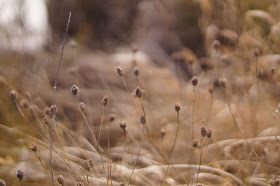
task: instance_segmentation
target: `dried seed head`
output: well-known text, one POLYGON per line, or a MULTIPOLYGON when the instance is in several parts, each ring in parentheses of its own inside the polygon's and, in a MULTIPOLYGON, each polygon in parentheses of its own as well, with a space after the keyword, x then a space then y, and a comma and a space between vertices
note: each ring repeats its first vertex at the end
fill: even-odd
POLYGON ((219 81, 221 86, 224 88, 226 87, 226 79, 222 77, 219 79, 219 81))
POLYGON ((134 74, 135 76, 139 76, 139 70, 136 66, 134 69, 134 74))
POLYGON ((215 40, 212 45, 215 50, 217 50, 220 46, 220 42, 217 40, 215 40))
POLYGON ((103 97, 102 102, 105 107, 109 102, 109 97, 107 95, 103 97))
POLYGON ((79 93, 79 89, 78 86, 74 85, 71 87, 71 91, 73 95, 77 95, 79 93))
POLYGON ((280 180, 278 179, 277 178, 274 182, 275 185, 279 185, 280 184, 280 180))
POLYGON ((48 125, 49 123, 50 116, 49 115, 45 115, 43 119, 45 124, 48 125))
POLYGON ((50 108, 49 107, 45 107, 44 110, 45 115, 50 115, 50 108))
POLYGON ((0 186, 6 186, 6 182, 5 184, 4 180, 0 179, 0 186))
POLYGON ((9 94, 10 99, 14 101, 15 101, 18 96, 16 90, 12 90, 9 94))
POLYGON ((22 181, 22 180, 24 176, 24 172, 20 169, 18 171, 17 169, 16 175, 19 180, 22 181))
POLYGON ((191 81, 193 86, 196 86, 198 83, 198 78, 197 77, 193 77, 191 81))
POLYGON ((212 94, 214 90, 214 87, 212 83, 210 86, 209 84, 208 91, 211 95, 212 94))
POLYGON ((202 126, 201 129, 201 134, 204 138, 207 134, 207 130, 206 127, 202 126))
POLYGON ((140 118, 140 122, 143 124, 147 123, 146 122, 146 118, 143 114, 140 118))
POLYGON ((212 130, 210 129, 208 129, 207 132, 207 137, 210 138, 211 138, 212 134, 212 130))
POLYGON ((126 129, 126 125, 125 121, 121 121, 120 123, 120 127, 124 130, 126 129))
POLYGON ((79 107, 82 112, 85 111, 86 107, 86 105, 82 102, 80 102, 79 105, 79 107))
POLYGON ((83 186, 85 185, 81 182, 79 182, 78 181, 77 186, 83 186))
POLYGON ((140 98, 141 98, 141 97, 143 93, 143 92, 138 86, 135 90, 135 95, 140 98))
POLYGON ((193 140, 192 146, 195 148, 198 147, 198 140, 196 139, 197 140, 193 140))
POLYGON ((117 67, 117 72, 119 76, 123 76, 123 70, 119 67, 117 67))
POLYGON ((255 48, 253 52, 254 56, 257 57, 260 55, 260 51, 259 48, 255 48))
POLYGON ((37 152, 37 144, 34 142, 30 144, 29 143, 29 147, 32 151, 37 152))
POLYGON ((260 70, 258 70, 257 76, 260 80, 264 75, 264 72, 261 68, 260 70))
POLYGON ((179 104, 175 104, 175 109, 178 113, 180 111, 181 105, 179 104))
POLYGON ((53 104, 50 108, 50 113, 51 115, 55 115, 58 111, 58 109, 56 105, 54 106, 53 104))
POLYGON ((57 182, 61 185, 64 185, 64 177, 61 175, 60 174, 57 178, 57 182))
POLYGON ((162 127, 160 131, 163 138, 164 135, 165 137, 166 132, 166 128, 164 127, 162 127))
POLYGON ((91 159, 88 161, 90 167, 93 168, 95 162, 91 159))
POLYGON ((116 116, 115 114, 110 114, 109 117, 109 119, 111 122, 115 120, 116 116))

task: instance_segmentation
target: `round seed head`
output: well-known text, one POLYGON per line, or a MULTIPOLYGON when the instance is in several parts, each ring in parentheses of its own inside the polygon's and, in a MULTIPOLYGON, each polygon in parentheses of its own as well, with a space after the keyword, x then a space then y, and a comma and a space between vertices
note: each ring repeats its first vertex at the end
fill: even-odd
POLYGON ((50 116, 49 115, 45 115, 43 119, 45 124, 48 125, 49 123, 50 116))
POLYGON ((135 76, 139 76, 139 70, 136 66, 134 69, 134 74, 135 76))
POLYGON ((278 179, 277 178, 274 182, 275 185, 279 185, 280 184, 280 180, 278 179))
POLYGON ((214 87, 212 83, 210 86, 209 84, 208 91, 211 95, 212 94, 214 90, 214 87))
POLYGON ((162 127, 160 131, 163 138, 164 135, 165 137, 166 132, 166 128, 164 127, 162 127))
POLYGON ((123 70, 119 67, 117 67, 117 72, 119 76, 123 76, 123 70))
POLYGON ((198 78, 197 77, 193 77, 191 81, 193 86, 196 86, 198 83, 198 78))
POLYGON ((221 86, 224 88, 226 87, 226 79, 222 77, 219 79, 219 81, 221 86))
POLYGON ((181 105, 179 104, 175 104, 175 109, 178 113, 180 111, 181 105))
POLYGON ((210 138, 211 138, 212 134, 212 130, 210 129, 208 129, 207 132, 207 137, 210 138))
POLYGON ((146 118, 143 114, 140 118, 140 122, 143 124, 147 123, 146 122, 146 118))
POLYGON ((10 99, 14 101, 15 101, 18 96, 16 90, 12 90, 9 94, 10 99))
POLYGON ((55 115, 58 111, 58 109, 56 105, 52 105, 50 108, 50 113, 51 115, 55 115))
POLYGON ((64 183, 64 177, 61 175, 60 174, 57 178, 57 182, 61 185, 65 184, 64 183))
POLYGON ((198 147, 198 140, 196 139, 197 140, 193 140, 192 146, 195 148, 198 147))
POLYGON ((215 40, 212 45, 215 50, 217 50, 220 46, 220 42, 217 40, 215 40))
POLYGON ((18 171, 17 169, 16 175, 19 180, 22 181, 22 180, 24 176, 24 172, 20 169, 18 171))
POLYGON ((34 141, 33 143, 29 144, 29 148, 34 152, 38 151, 37 150, 37 145, 34 141))
POLYGON ((73 95, 77 95, 79 91, 79 90, 78 86, 74 85, 71 87, 71 91, 73 95))
POLYGON ((79 107, 82 112, 85 111, 86 107, 86 105, 82 102, 80 102, 79 105, 79 107))
POLYGON ((201 134, 204 138, 207 134, 207 130, 206 127, 202 126, 201 129, 201 134))
POLYGON ((254 56, 257 57, 260 55, 260 51, 259 48, 255 48, 253 52, 254 56))
POLYGON ((143 93, 143 92, 138 86, 135 90, 135 95, 140 98, 141 98, 141 97, 143 93))
POLYGON ((126 125, 125 121, 121 121, 120 123, 120 127, 124 130, 126 129, 126 125))
POLYGON ((109 119, 111 122, 115 120, 116 116, 115 114, 110 114, 109 117, 109 119))
POLYGON ((78 181, 77 186, 83 186, 85 185, 81 182, 79 182, 78 181))
POLYGON ((102 102, 105 107, 109 102, 109 97, 107 95, 103 97, 102 102))
POLYGON ((6 186, 6 182, 5 184, 4 180, 0 179, 0 186, 6 186))

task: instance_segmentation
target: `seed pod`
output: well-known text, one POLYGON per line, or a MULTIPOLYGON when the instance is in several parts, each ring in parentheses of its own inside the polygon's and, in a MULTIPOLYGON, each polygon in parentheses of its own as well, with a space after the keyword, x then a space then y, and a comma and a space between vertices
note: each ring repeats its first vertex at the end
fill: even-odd
POLYGON ((77 95, 79 91, 79 90, 78 86, 74 85, 71 87, 71 91, 73 95, 77 95))
POLYGON ((20 169, 18 171, 17 169, 16 175, 19 180, 22 181, 22 180, 24 176, 24 172, 20 169))
POLYGON ((196 86, 198 83, 198 78, 197 77, 193 77, 191 81, 193 86, 196 86))
POLYGON ((64 177, 61 175, 60 174, 57 178, 57 180, 60 185, 64 185, 64 177))
POLYGON ((141 97, 143 93, 143 92, 138 86, 135 90, 135 95, 140 98, 141 98, 141 97))
POLYGON ((178 113, 179 112, 181 107, 180 104, 175 104, 175 109, 178 113))
POLYGON ((102 102, 105 107, 109 102, 109 97, 107 95, 103 97, 102 102))
POLYGON ((120 123, 120 127, 124 130, 126 129, 126 125, 125 121, 121 121, 120 123))
POLYGON ((193 140, 192 146, 195 148, 198 147, 198 140, 193 140))
POLYGON ((57 113, 58 111, 58 109, 56 105, 54 106, 53 104, 50 108, 50 114, 53 115, 57 113))
POLYGON ((38 151, 37 150, 37 145, 34 141, 33 143, 29 144, 29 148, 34 152, 38 151))
POLYGON ((119 67, 117 67, 117 72, 119 76, 123 76, 123 70, 119 67))
POLYGON ((204 138, 207 134, 207 130, 206 127, 202 126, 201 129, 201 134, 204 138))
POLYGON ((9 94, 10 99, 13 101, 15 101, 18 96, 16 90, 12 90, 9 94))
POLYGON ((212 134, 212 130, 210 129, 208 129, 207 132, 207 137, 210 138, 211 138, 212 134))
POLYGON ((140 122, 143 124, 147 123, 146 122, 146 118, 143 114, 140 118, 140 122))
POLYGON ((217 40, 215 40, 212 45, 215 50, 217 50, 220 46, 220 42, 217 40))

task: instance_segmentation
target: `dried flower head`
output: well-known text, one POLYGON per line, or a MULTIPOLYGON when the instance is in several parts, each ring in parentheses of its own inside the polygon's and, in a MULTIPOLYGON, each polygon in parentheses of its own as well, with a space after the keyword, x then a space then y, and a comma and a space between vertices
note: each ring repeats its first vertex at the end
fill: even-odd
POLYGON ((197 77, 193 77, 191 81, 193 86, 196 86, 198 83, 198 78, 197 77))
POLYGON ((120 127, 124 130, 126 129, 126 125, 125 121, 121 121, 120 123, 120 127))
POLYGON ((218 40, 214 40, 212 45, 215 50, 217 50, 220 46, 220 42, 218 40))
POLYGON ((143 92, 138 86, 135 90, 135 95, 140 98, 141 98, 141 97, 143 93, 143 92))
POLYGON ((175 104, 175 109, 178 113, 180 111, 181 105, 179 104, 175 104))
POLYGON ((4 180, 0 179, 0 186, 6 186, 6 182, 5 184, 4 180))
POLYGON ((29 147, 32 151, 37 152, 37 144, 35 142, 31 142, 33 143, 29 144, 29 147))
POLYGON ((93 167, 95 162, 91 159, 89 160, 88 161, 89 165, 92 169, 93 167))
POLYGON ((49 123, 50 116, 49 115, 45 115, 43 119, 45 124, 48 125, 49 123))
POLYGON ((115 120, 116 116, 115 114, 110 114, 109 117, 109 121, 111 121, 111 122, 115 120))
POLYGON ((105 107, 109 102, 109 97, 107 95, 103 97, 102 102, 105 107))
POLYGON ((117 72, 119 76, 123 76, 123 70, 119 67, 117 67, 117 72))
POLYGON ((45 115, 50 115, 50 108, 49 107, 45 107, 44 110, 45 115))
POLYGON ((255 48, 253 52, 254 56, 257 57, 260 55, 260 49, 259 48, 255 48))
POLYGON ((50 114, 53 115, 57 113, 58 111, 58 109, 56 105, 52 105, 50 108, 50 114))
POLYGON ((71 87, 71 91, 73 95, 77 95, 79 93, 79 89, 78 86, 74 85, 71 87))
POLYGON ((64 185, 64 177, 62 175, 58 175, 60 176, 57 176, 57 181, 60 185, 64 185))
POLYGON ((207 132, 207 137, 210 138, 211 138, 212 134, 212 130, 210 129, 208 129, 207 132))
POLYGON ((83 186, 85 185, 81 182, 79 182, 78 181, 77 186, 83 186))
POLYGON ((212 83, 210 86, 209 84, 208 91, 211 95, 212 94, 214 90, 214 87, 212 83))
POLYGON ((134 74, 135 76, 139 76, 139 71, 138 67, 135 67, 134 70, 134 74))
POLYGON ((146 123, 146 119, 145 115, 141 115, 140 120, 141 123, 144 124, 146 123))
POLYGON ((82 112, 85 111, 86 107, 86 105, 82 102, 80 102, 79 105, 79 107, 82 112))
POLYGON ((224 88, 226 87, 226 79, 222 77, 219 79, 219 81, 221 86, 224 88))
POLYGON ((19 180, 22 181, 22 180, 24 176, 24 172, 20 169, 16 171, 16 175, 19 180))
POLYGON ((194 140, 193 141, 192 145, 194 148, 198 147, 198 140, 196 139, 194 140))
POLYGON ((164 127, 162 127, 160 131, 163 138, 164 135, 165 137, 166 132, 166 128, 164 127))
POLYGON ((202 126, 201 129, 201 134, 204 138, 207 134, 207 130, 206 127, 202 126))
POLYGON ((12 90, 9 94, 10 99, 14 101, 15 101, 18 96, 16 90, 12 90))

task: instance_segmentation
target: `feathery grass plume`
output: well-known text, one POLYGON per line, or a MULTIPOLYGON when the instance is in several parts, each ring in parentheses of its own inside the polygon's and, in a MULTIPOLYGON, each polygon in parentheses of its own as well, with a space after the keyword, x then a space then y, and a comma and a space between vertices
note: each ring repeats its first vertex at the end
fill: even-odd
POLYGON ((119 67, 117 67, 117 72, 119 76, 123 76, 123 70, 119 67))
MULTIPOLYGON (((53 105, 56 105, 56 93, 58 78, 63 56, 64 48, 65 43, 71 18, 71 13, 70 11, 68 19, 64 36, 61 48, 61 53, 59 62, 57 71, 54 85, 53 90, 53 105)), ((50 165, 51 175, 52 185, 54 186, 54 180, 53 165, 52 152, 53 146, 53 142, 55 126, 55 118, 56 114, 55 110, 52 114, 52 116, 53 120, 51 129, 50 146, 50 165)))
POLYGON ((138 86, 135 90, 135 96, 139 97, 140 99, 142 96, 143 92, 138 86))
POLYGON ((79 93, 79 89, 78 86, 74 85, 72 85, 71 90, 72 94, 75 96, 79 93))
POLYGON ((139 68, 137 67, 135 67, 133 71, 135 76, 139 76, 139 68))
POLYGON ((13 101, 14 101, 18 98, 18 94, 17 94, 16 90, 12 90, 9 94, 10 99, 13 101))
POLYGON ((64 186, 64 177, 62 175, 58 175, 60 176, 57 176, 57 181, 60 185, 64 186))
POLYGON ((198 140, 196 139, 194 140, 193 141, 192 145, 194 148, 198 147, 198 140))
POLYGON ((23 186, 23 182, 24 174, 23 170, 20 169, 16 171, 16 175, 18 179, 19 179, 22 186, 23 186))
POLYGON ((4 180, 0 179, 0 186, 6 186, 6 184, 4 180))

